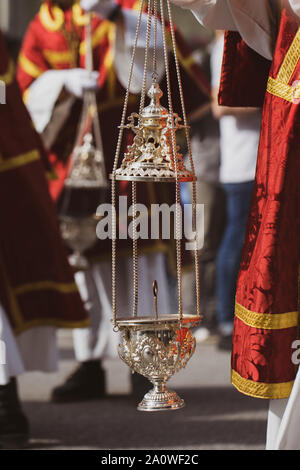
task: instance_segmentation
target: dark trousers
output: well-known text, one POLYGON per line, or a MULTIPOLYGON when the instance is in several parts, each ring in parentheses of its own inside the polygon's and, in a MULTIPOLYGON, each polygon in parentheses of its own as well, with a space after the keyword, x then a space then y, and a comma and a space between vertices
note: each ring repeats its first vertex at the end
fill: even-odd
POLYGON ((217 256, 217 274, 216 278, 217 314, 221 333, 229 334, 233 324, 235 301, 236 284, 241 258, 241 254, 243 245, 253 186, 253 181, 240 183, 224 184, 222 185, 226 195, 226 224, 221 244, 217 256))

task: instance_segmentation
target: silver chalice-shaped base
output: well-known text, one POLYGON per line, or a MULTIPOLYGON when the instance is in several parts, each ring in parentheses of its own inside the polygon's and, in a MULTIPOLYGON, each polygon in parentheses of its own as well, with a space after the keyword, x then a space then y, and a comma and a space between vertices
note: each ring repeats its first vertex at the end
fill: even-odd
POLYGON ((84 270, 88 268, 89 264, 87 259, 83 253, 94 245, 97 240, 96 227, 99 220, 94 214, 90 216, 83 217, 59 216, 61 233, 63 239, 67 245, 73 252, 69 257, 69 261, 72 267, 77 269, 84 270))
POLYGON ((134 371, 146 377, 153 384, 153 388, 146 394, 138 406, 139 411, 152 411, 173 410, 181 408, 185 405, 184 401, 173 391, 166 389, 166 383, 171 376, 186 366, 195 351, 196 341, 190 330, 202 319, 198 316, 186 315, 180 320, 177 315, 165 315, 157 318, 149 317, 137 317, 118 320, 117 324, 122 334, 122 341, 118 349, 120 358, 134 371))

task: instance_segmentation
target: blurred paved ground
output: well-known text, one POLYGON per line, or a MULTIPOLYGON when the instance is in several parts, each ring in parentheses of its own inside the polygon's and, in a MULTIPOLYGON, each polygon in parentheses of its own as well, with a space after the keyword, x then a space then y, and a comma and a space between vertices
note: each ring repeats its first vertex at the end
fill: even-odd
POLYGON ((22 376, 19 381, 20 391, 26 413, 30 419, 32 432, 31 449, 148 449, 210 450, 215 449, 264 449, 267 409, 267 401, 249 398, 238 393, 230 384, 230 353, 219 352, 212 340, 197 346, 196 352, 186 369, 175 376, 168 382, 186 401, 186 408, 172 412, 146 413, 136 411, 136 404, 130 396, 130 385, 128 369, 120 360, 107 361, 105 365, 108 371, 108 391, 110 395, 106 400, 75 404, 61 405, 49 403, 48 398, 52 387, 61 382, 74 366, 71 337, 69 332, 62 330, 59 335, 59 342, 61 350, 61 360, 60 371, 56 374, 47 374, 33 373, 22 376))

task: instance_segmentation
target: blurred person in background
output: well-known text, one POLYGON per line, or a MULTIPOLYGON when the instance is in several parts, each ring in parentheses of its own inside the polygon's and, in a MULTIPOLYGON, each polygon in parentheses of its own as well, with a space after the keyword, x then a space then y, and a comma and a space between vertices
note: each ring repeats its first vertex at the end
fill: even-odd
POLYGON ((263 106, 262 122, 255 180, 236 292, 235 320, 233 336, 232 365, 232 383, 241 392, 250 396, 269 400, 269 408, 266 445, 267 450, 299 450, 300 384, 298 343, 299 331, 300 200, 299 185, 300 163, 299 155, 300 141, 300 86, 299 82, 300 66, 300 0, 247 0, 242 2, 238 0, 172 0, 178 5, 192 9, 195 15, 202 24, 213 29, 226 29, 222 74, 219 97, 219 104, 226 106, 263 106))
MULTIPOLYGON (((205 341, 210 335, 215 335, 217 328, 216 305, 216 256, 222 237, 225 221, 225 202, 224 193, 219 181, 220 157, 220 139, 219 120, 214 117, 210 104, 204 112, 189 115, 189 121, 191 128, 191 145, 194 161, 195 173, 197 177, 197 202, 204 205, 204 245, 199 251, 199 266, 200 282, 202 323, 194 332, 197 342, 205 341)), ((209 82, 211 81, 210 53, 211 49, 211 41, 209 37, 206 42, 196 49, 197 58, 209 82)), ((187 310, 192 313, 195 305, 195 294, 194 273, 185 272, 184 277, 184 291, 192 291, 187 295, 188 301, 187 310)), ((191 203, 191 185, 188 186, 187 202, 191 203)))
POLYGON ((219 106, 218 101, 218 95, 222 68, 224 37, 224 31, 217 31, 215 40, 211 52, 212 90, 213 97, 212 110, 214 117, 219 120, 220 128, 220 170, 219 179, 225 194, 225 214, 226 220, 221 243, 217 253, 216 268, 216 282, 217 316, 219 332, 219 341, 218 345, 220 349, 231 350, 232 346, 232 337, 234 317, 236 284, 241 260, 242 251, 254 182, 261 123, 261 110, 256 108, 238 108, 219 106))
POLYGON ((26 371, 54 372, 57 368, 58 358, 56 335, 56 328, 75 328, 87 326, 89 321, 76 286, 59 231, 55 207, 49 194, 46 175, 49 170, 47 155, 38 134, 33 130, 29 115, 25 107, 16 81, 14 64, 8 53, 3 36, 0 29, 0 82, 5 85, 5 96, 4 103, 0 105, 0 197, 2 202, 0 208, 1 221, 0 242, 0 448, 17 448, 25 446, 29 437, 29 422, 23 411, 18 392, 17 377, 26 371))
MULTIPOLYGON (((47 1, 42 3, 40 11, 30 25, 23 42, 19 61, 18 78, 27 105, 37 129, 43 136, 46 147, 51 150, 54 167, 59 179, 50 182, 50 191, 57 202, 63 192, 64 181, 67 173, 69 156, 73 148, 84 88, 98 88, 97 94, 106 168, 108 174, 112 169, 128 74, 133 41, 137 22, 137 9, 139 2, 128 0, 116 3, 111 1, 82 0, 81 5, 88 10, 96 10, 99 14, 92 17, 92 39, 95 71, 91 77, 85 69, 85 32, 86 16, 78 1, 66 0, 47 1), (61 113, 65 113, 65 118, 61 120, 61 113), (49 146, 49 135, 52 141, 49 146)), ((96 247, 87 253, 91 262, 91 268, 86 272, 77 272, 76 280, 92 321, 91 329, 74 331, 74 347, 79 366, 64 384, 54 389, 52 396, 53 400, 60 402, 102 398, 106 392, 105 372, 101 361, 106 357, 116 357, 118 337, 112 330, 111 320, 111 240, 100 240, 96 247)), ((139 314, 149 314, 153 311, 152 282, 156 279, 162 293, 158 298, 158 308, 160 312, 170 312, 166 267, 166 255, 174 266, 174 246, 167 240, 143 240, 139 245, 140 249, 139 264, 140 283, 139 314)), ((189 50, 182 38, 179 45, 182 76, 189 88, 188 110, 193 111, 209 100, 209 90, 199 67, 189 59, 189 50)), ((118 284, 119 315, 127 317, 132 310, 132 261, 129 257, 132 251, 131 243, 125 240, 117 244, 122 256, 118 268, 123 281, 118 284)), ((138 44, 137 59, 129 102, 128 114, 138 109, 138 94, 142 86, 145 41, 143 33, 138 44)), ((154 186, 150 183, 138 195, 138 201, 147 204, 174 201, 174 194, 170 194, 165 185, 154 186)), ((158 55, 158 71, 162 89, 166 89, 164 76, 163 54, 158 55)), ((140 388, 145 392, 150 385, 134 373, 133 382, 140 380, 141 386, 136 384, 137 396, 141 396, 140 388)), ((121 183, 120 188, 123 195, 128 195, 128 185, 121 183)), ((175 67, 173 62, 172 87, 176 85, 175 67)), ((144 14, 142 24, 144 33, 148 15, 144 14)), ((109 193, 106 202, 111 202, 109 193)))

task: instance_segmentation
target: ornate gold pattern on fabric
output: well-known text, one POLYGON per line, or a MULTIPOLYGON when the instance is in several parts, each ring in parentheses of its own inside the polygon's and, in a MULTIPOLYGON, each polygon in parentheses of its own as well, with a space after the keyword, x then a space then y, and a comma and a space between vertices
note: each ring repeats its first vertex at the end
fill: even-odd
POLYGON ((296 83, 296 86, 291 85, 290 82, 293 76, 300 58, 300 28, 298 28, 296 35, 285 57, 279 71, 276 79, 269 77, 267 88, 267 91, 271 94, 283 99, 294 104, 296 99, 300 99, 300 84, 296 83))
POLYGON ((38 78, 43 72, 43 70, 41 69, 27 58, 26 57, 24 54, 20 54, 19 61, 19 63, 23 70, 29 75, 33 78, 38 78))
POLYGON ((23 154, 7 159, 2 159, 0 162, 0 172, 6 171, 25 165, 36 161, 40 159, 40 154, 38 150, 34 150, 27 153, 23 154))
POLYGON ((15 66, 13 61, 11 59, 8 65, 8 68, 5 74, 1 75, 0 73, 0 81, 4 82, 6 84, 4 85, 9 85, 14 81, 15 75, 15 66))
POLYGON ((238 318, 244 323, 254 328, 265 329, 276 329, 274 330, 296 327, 298 326, 298 313, 297 311, 278 314, 272 314, 260 313, 252 312, 236 302, 235 309, 235 316, 238 318))
MULTIPOLYGON (((52 6, 51 9, 52 16, 50 13, 48 5, 44 3, 41 6, 39 15, 42 25, 49 31, 55 32, 60 30, 63 27, 65 19, 64 11, 57 6, 52 6)), ((81 26, 85 26, 88 21, 88 15, 83 13, 83 11, 77 2, 73 5, 72 10, 73 20, 76 25, 81 26)))
POLYGON ((28 283, 14 288, 14 292, 16 295, 20 295, 28 293, 28 292, 44 290, 52 290, 60 292, 65 294, 77 292, 78 290, 76 283, 72 282, 73 283, 60 283, 52 281, 40 281, 38 282, 28 283))
POLYGON ((231 373, 231 382, 240 392, 245 394, 256 398, 271 399, 275 399, 288 398, 291 392, 294 382, 294 381, 287 382, 281 383, 271 383, 255 382, 249 379, 246 379, 240 376, 236 371, 232 370, 231 373))

